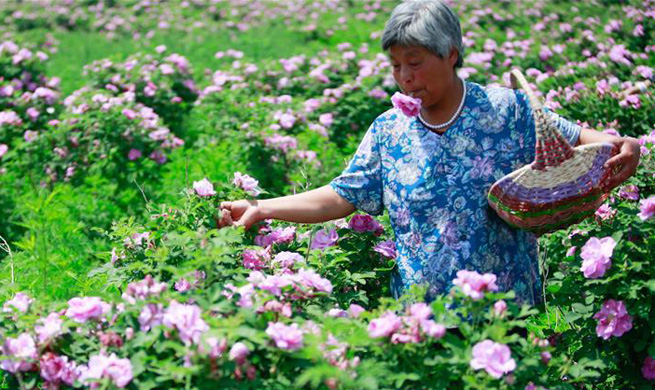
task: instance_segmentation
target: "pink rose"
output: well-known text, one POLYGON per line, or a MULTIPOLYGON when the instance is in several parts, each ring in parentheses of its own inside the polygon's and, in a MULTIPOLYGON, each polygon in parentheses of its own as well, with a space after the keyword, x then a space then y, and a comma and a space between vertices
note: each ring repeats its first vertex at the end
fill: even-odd
POLYGON ((313 291, 324 292, 330 294, 332 291, 333 286, 329 280, 322 277, 313 270, 309 269, 300 269, 293 277, 294 281, 300 285, 315 290, 313 291))
POLYGON ((602 205, 596 210, 595 215, 596 216, 601 220, 605 220, 610 219, 616 214, 616 210, 612 209, 612 207, 608 204, 606 203, 602 205))
POLYGON ((644 378, 648 380, 655 380, 655 359, 649 356, 647 356, 644 361, 641 371, 644 378))
POLYGON ((10 300, 5 302, 3 310, 5 312, 10 312, 15 309, 23 313, 27 312, 31 303, 34 301, 30 297, 23 293, 18 293, 10 300))
POLYGON ((643 221, 647 220, 655 215, 655 195, 641 201, 640 204, 640 212, 637 216, 643 221))
POLYGON ((88 320, 100 318, 110 310, 111 306, 103 301, 98 297, 83 297, 81 298, 77 297, 68 301, 69 307, 64 314, 78 323, 83 323, 88 320))
POLYGON ((322 249, 336 245, 337 241, 338 241, 339 237, 335 229, 330 229, 329 231, 325 229, 322 229, 315 233, 310 246, 311 249, 322 249))
POLYGON ((453 284, 460 287, 463 293, 474 300, 478 300, 484 297, 484 292, 497 291, 498 287, 496 284, 496 275, 490 273, 480 274, 474 271, 460 270, 457 274, 457 278, 453 280, 453 284))
POLYGON ((58 335, 62 328, 63 321, 57 311, 49 314, 46 318, 42 318, 37 321, 41 324, 35 326, 35 331, 38 336, 39 343, 44 343, 50 339, 58 335))
POLYGON ((246 345, 241 342, 237 342, 231 347, 229 354, 229 358, 234 361, 238 364, 245 364, 246 359, 250 352, 246 345))
POLYGON ((358 318, 361 313, 365 311, 365 310, 362 306, 355 304, 351 304, 348 309, 348 312, 352 318, 358 318))
POLYGON ((22 333, 16 338, 7 337, 2 348, 2 355, 8 356, 14 358, 11 360, 4 360, 0 361, 0 368, 6 371, 13 373, 28 371, 34 367, 34 363, 30 361, 38 359, 38 352, 33 338, 27 333, 22 333))
POLYGON ((580 269, 584 274, 586 278, 594 279, 602 277, 611 266, 611 257, 616 243, 612 237, 606 237, 600 240, 597 238, 592 236, 582 248, 581 253, 581 257, 583 260, 582 266, 580 269))
POLYGON ((470 364, 474 370, 485 369, 490 376, 499 379, 505 374, 512 371, 516 368, 516 363, 511 357, 511 349, 506 345, 494 342, 491 340, 485 340, 478 343, 473 347, 472 354, 472 358, 470 364))
POLYGON ((162 322, 168 328, 177 330, 180 338, 186 345, 197 344, 201 335, 209 329, 207 325, 201 317, 201 309, 196 305, 181 304, 173 300, 164 314, 162 322))
POLYGON ((278 253, 275 257, 272 262, 273 264, 277 264, 284 268, 293 268, 294 264, 301 263, 305 263, 304 257, 298 253, 292 252, 283 251, 283 252, 278 253))
POLYGON ((494 313, 496 316, 500 316, 504 313, 505 313, 507 309, 507 305, 505 301, 503 300, 498 300, 494 305, 494 313))
POLYGON ((374 251, 379 253, 384 257, 388 259, 395 259, 396 257, 396 246, 394 241, 385 241, 378 243, 373 249, 374 251))
POLYGON ((234 175, 233 184, 238 187, 242 189, 252 196, 257 196, 261 192, 258 188, 259 184, 257 180, 253 178, 248 175, 241 174, 240 172, 235 172, 234 175))
POLYGON ((198 196, 205 197, 216 195, 216 193, 214 190, 212 183, 207 180, 207 178, 202 179, 204 180, 199 181, 195 181, 193 182, 193 186, 194 190, 198 196))
POLYGON ((1 158, 5 155, 9 148, 8 147, 6 144, 0 144, 0 158, 1 158))
POLYGON ((78 380, 82 382, 89 382, 93 383, 105 378, 109 378, 116 387, 123 388, 129 384, 132 379, 132 366, 130 360, 126 358, 120 359, 113 352, 110 356, 98 355, 91 356, 85 370, 84 369, 78 380))
POLYGON ((242 253, 243 263, 242 263, 244 267, 249 269, 256 270, 260 270, 266 267, 268 262, 270 258, 268 251, 264 250, 253 250, 247 249, 242 253))
POLYGON ((392 103, 394 107, 402 111, 406 116, 413 117, 418 115, 421 107, 422 102, 421 99, 411 97, 403 94, 397 91, 391 98, 392 103))
POLYGON ((384 231, 384 229, 380 223, 370 215, 365 215, 357 214, 352 217, 349 222, 349 227, 354 230, 358 232, 373 232, 377 236, 381 235, 384 231))
POLYGON ((369 336, 373 338, 385 337, 389 337, 400 328, 402 324, 402 320, 395 313, 391 311, 387 311, 381 318, 375 319, 371 321, 368 327, 369 336))
POLYGON ((302 347, 303 339, 303 333, 301 329, 299 329, 298 324, 293 324, 288 326, 280 322, 269 322, 265 333, 270 336, 278 348, 292 351, 300 349, 302 347))
POLYGON ((191 284, 184 278, 182 278, 175 282, 174 286, 177 291, 181 293, 185 292, 191 289, 191 284))
POLYGON ((446 332, 446 326, 437 323, 432 320, 421 321, 421 327, 427 335, 436 339, 440 339, 444 336, 446 332))
POLYGON ((633 200, 635 201, 639 199, 639 190, 637 186, 633 185, 626 185, 621 188, 619 192, 619 197, 623 198, 624 199, 633 200))
POLYGON ((141 157, 142 156, 142 152, 140 150, 132 148, 128 153, 128 159, 132 161, 133 161, 141 157))
POLYGON ((603 305, 600 311, 595 314, 593 318, 599 320, 596 329, 597 336, 607 340, 612 336, 619 337, 621 336, 632 328, 632 317, 627 312, 625 305, 622 301, 616 301, 612 299, 608 299, 603 305))

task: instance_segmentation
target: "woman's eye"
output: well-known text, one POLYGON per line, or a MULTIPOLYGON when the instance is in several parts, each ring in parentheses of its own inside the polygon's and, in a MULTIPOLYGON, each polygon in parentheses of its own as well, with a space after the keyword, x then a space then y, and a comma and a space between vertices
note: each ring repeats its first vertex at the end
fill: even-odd
POLYGON ((411 63, 408 65, 415 67, 421 65, 421 63, 411 63))

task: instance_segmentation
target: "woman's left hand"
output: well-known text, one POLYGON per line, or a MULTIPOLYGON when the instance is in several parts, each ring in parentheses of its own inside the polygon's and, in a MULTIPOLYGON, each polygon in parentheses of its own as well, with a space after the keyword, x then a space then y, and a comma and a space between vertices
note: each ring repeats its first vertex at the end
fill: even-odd
POLYGON ((608 192, 625 181, 636 172, 640 156, 640 145, 636 139, 629 137, 622 137, 611 141, 618 150, 618 154, 611 158, 605 163, 605 167, 609 167, 613 173, 605 182, 600 184, 603 191, 608 192))

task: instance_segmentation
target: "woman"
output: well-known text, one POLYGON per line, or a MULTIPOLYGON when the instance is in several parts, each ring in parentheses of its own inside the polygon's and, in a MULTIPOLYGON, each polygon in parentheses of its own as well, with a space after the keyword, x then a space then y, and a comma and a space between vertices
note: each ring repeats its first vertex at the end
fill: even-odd
MULTIPOLYGON (((379 116, 369 128, 347 168, 327 186, 300 194, 267 200, 243 200, 222 203, 222 224, 244 225, 247 229, 255 222, 268 218, 303 223, 316 223, 344 217, 358 209, 373 215, 388 211, 395 235, 398 266, 392 281, 393 295, 398 296, 411 284, 428 282, 428 296, 448 291, 457 271, 464 269, 497 274, 500 290, 515 290, 520 301, 535 304, 543 300, 537 257, 537 239, 532 233, 511 228, 496 216, 487 204, 487 192, 495 180, 534 160, 535 131, 532 111, 524 93, 501 87, 487 87, 461 80, 455 71, 463 64, 464 50, 459 20, 450 8, 439 0, 404 1, 395 8, 383 32, 382 47, 390 55, 394 78, 402 92, 423 100, 419 117, 407 117, 395 108, 379 116)), ((604 186, 609 191, 635 173, 639 158, 639 146, 636 140, 611 136, 580 127, 550 112, 561 132, 573 145, 611 141, 621 152, 608 162, 608 166, 620 167, 604 186)))

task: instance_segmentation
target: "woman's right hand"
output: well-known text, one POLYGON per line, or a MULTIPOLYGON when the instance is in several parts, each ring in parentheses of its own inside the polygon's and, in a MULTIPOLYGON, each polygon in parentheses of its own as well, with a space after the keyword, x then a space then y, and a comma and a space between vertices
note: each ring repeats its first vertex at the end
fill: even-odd
POLYGON ((254 224, 262 220, 260 209, 257 200, 238 200, 236 201, 231 201, 221 202, 219 218, 217 222, 218 227, 221 228, 227 226, 244 226, 247 231, 253 224, 254 224))

